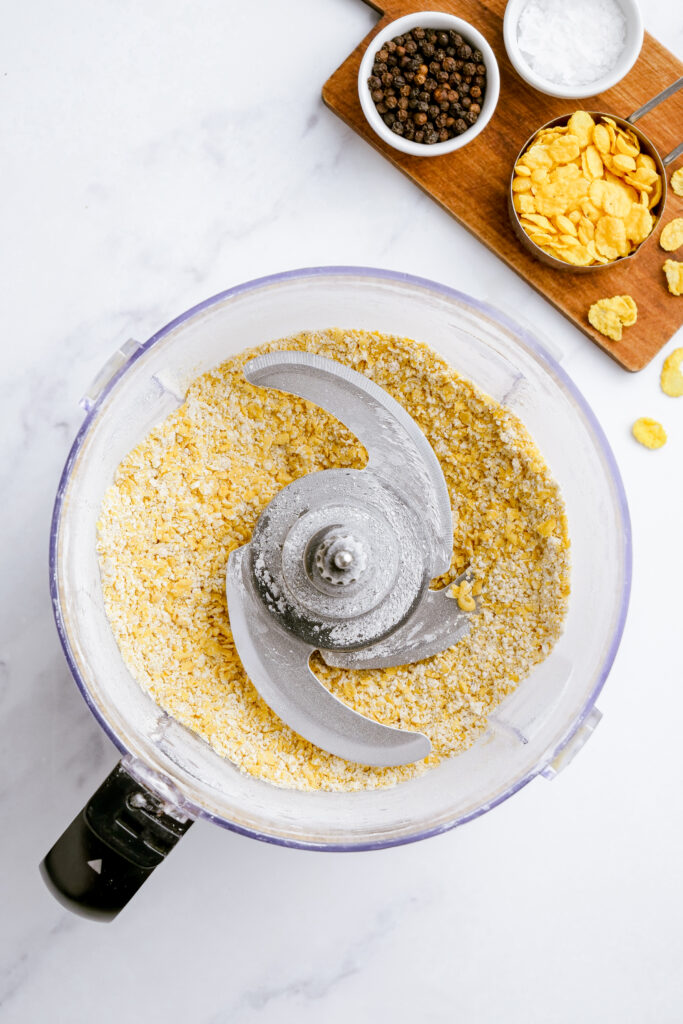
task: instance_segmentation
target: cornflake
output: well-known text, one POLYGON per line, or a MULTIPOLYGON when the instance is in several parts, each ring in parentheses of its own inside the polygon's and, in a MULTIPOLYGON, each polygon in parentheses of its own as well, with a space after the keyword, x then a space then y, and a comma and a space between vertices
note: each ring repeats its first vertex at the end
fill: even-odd
POLYGON ((667 282, 668 289, 671 294, 675 296, 679 296, 683 294, 683 262, 668 259, 664 262, 663 267, 667 282))
POLYGON ((638 310, 634 299, 628 295, 620 295, 609 298, 601 299, 591 305, 588 312, 588 319, 593 327, 605 336, 615 341, 620 341, 622 337, 622 327, 632 326, 636 322, 638 310))
POLYGON ((657 449, 662 447, 667 441, 667 436, 665 430, 659 422, 653 419, 645 417, 642 417, 634 422, 632 429, 633 436, 642 445, 650 449, 657 449))
POLYGON ((661 373, 660 383, 662 390, 666 394, 672 397, 678 397, 683 396, 683 348, 676 348, 664 361, 661 373))
POLYGON ((663 228, 660 237, 660 246, 666 251, 673 251, 680 247, 683 243, 683 218, 675 218, 663 228))
POLYGON ((683 167, 676 170, 672 175, 670 181, 673 192, 679 196, 683 196, 683 167))

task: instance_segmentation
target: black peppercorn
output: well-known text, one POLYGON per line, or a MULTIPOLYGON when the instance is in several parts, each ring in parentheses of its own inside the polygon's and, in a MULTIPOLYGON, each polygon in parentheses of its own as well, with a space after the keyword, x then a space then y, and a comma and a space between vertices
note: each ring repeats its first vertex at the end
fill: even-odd
POLYGON ((374 103, 385 124, 396 134, 416 143, 431 145, 453 138, 467 130, 481 113, 481 102, 486 86, 486 70, 481 53, 470 46, 459 32, 417 27, 408 33, 385 42, 376 53, 368 85, 374 103))

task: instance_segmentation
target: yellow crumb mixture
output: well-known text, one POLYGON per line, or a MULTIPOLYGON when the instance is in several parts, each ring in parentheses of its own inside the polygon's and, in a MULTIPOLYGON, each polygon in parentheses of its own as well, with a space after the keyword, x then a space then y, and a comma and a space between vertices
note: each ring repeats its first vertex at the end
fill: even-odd
POLYGON ((560 634, 569 596, 569 544, 564 506, 558 487, 520 420, 461 377, 429 347, 407 339, 366 332, 334 329, 303 333, 244 352, 190 383, 185 402, 123 460, 104 499, 97 533, 105 607, 129 672, 160 706, 242 770, 281 786, 300 789, 353 790, 391 785, 410 778, 467 749, 487 728, 487 716, 550 651, 560 634), (454 513, 454 544, 450 571, 436 585, 448 585, 468 567, 475 583, 460 599, 472 611, 470 633, 452 648, 413 665, 371 670, 334 669, 314 655, 311 666, 333 693, 362 714, 388 725, 423 731, 432 742, 432 754, 423 763, 382 769, 351 763, 315 747, 285 726, 263 701, 242 668, 232 639, 225 595, 225 570, 230 551, 248 541, 260 513, 281 488, 301 475, 333 467, 363 468, 366 451, 336 419, 305 400, 248 383, 240 370, 249 357, 276 349, 308 350, 349 365, 382 387, 409 411, 430 441, 444 472, 454 513))

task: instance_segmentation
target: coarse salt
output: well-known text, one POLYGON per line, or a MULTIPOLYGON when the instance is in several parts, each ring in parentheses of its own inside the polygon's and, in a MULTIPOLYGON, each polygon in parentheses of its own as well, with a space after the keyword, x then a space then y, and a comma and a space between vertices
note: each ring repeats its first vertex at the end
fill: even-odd
POLYGON ((586 85, 599 80, 615 66, 624 48, 626 37, 626 21, 621 5, 613 0, 530 0, 521 11, 517 28, 517 42, 522 55, 531 70, 542 79, 560 86, 586 85))

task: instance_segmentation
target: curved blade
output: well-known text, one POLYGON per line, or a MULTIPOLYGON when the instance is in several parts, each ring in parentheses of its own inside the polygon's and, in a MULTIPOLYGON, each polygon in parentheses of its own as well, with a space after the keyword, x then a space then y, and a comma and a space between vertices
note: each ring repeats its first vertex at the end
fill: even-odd
POLYGON ((231 629, 239 656, 250 679, 265 701, 278 716, 297 733, 323 749, 347 760, 375 766, 395 766, 421 760, 430 754, 431 744, 424 734, 392 728, 373 721, 354 711, 331 694, 312 672, 308 664, 313 648, 279 627, 264 607, 253 588, 249 564, 249 544, 230 553, 226 576, 226 590, 231 629))
POLYGON ((456 599, 450 596, 451 586, 438 591, 428 591, 406 622, 388 637, 362 649, 351 651, 319 651, 325 662, 331 666, 358 669, 371 669, 414 663, 453 646, 469 632, 470 624, 468 614, 460 609, 456 599))
POLYGON ((368 464, 366 469, 402 495, 409 506, 419 512, 432 553, 431 576, 437 576, 449 569, 453 545, 453 524, 449 497, 442 471, 433 449, 411 416, 380 387, 347 366, 314 354, 295 351, 276 351, 253 359, 245 364, 243 372, 251 383, 264 387, 272 387, 312 401, 333 415, 352 431, 368 452, 368 464))

